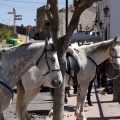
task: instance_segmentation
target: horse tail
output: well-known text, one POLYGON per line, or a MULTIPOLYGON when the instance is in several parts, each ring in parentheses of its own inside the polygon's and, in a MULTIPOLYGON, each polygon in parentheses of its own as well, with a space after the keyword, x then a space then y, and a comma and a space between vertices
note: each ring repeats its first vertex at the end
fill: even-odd
POLYGON ((16 107, 16 114, 19 119, 21 115, 21 105, 25 91, 22 83, 22 82, 21 78, 17 84, 17 94, 16 107))

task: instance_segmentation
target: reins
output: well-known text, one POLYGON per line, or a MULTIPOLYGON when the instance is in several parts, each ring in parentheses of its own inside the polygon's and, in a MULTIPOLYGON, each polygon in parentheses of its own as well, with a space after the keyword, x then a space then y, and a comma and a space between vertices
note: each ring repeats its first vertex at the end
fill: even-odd
POLYGON ((93 79, 94 80, 97 74, 97 69, 98 65, 96 63, 91 57, 87 56, 87 58, 91 60, 94 64, 96 66, 96 70, 95 75, 93 79))

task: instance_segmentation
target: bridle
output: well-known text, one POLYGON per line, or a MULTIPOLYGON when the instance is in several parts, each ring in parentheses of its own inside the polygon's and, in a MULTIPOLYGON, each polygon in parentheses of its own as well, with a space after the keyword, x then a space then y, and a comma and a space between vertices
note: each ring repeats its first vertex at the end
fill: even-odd
POLYGON ((61 71, 62 70, 58 69, 53 70, 51 69, 47 58, 49 58, 47 56, 47 52, 50 51, 57 51, 54 49, 55 50, 50 50, 45 47, 45 48, 41 56, 36 63, 36 65, 37 65, 45 53, 45 59, 48 69, 48 71, 42 76, 45 76, 51 72, 57 71, 61 71))
POLYGON ((111 50, 112 52, 112 46, 111 44, 110 52, 110 56, 112 60, 112 61, 117 58, 120 58, 120 56, 113 56, 111 50))

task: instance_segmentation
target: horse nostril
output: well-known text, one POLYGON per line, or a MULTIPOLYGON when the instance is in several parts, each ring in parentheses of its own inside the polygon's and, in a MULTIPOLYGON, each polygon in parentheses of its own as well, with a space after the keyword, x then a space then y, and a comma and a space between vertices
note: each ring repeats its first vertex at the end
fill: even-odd
POLYGON ((118 63, 114 62, 114 66, 118 65, 116 64, 118 63))
POLYGON ((61 81, 59 81, 59 85, 61 85, 61 81))
POLYGON ((56 80, 52 80, 52 83, 53 87, 59 87, 59 86, 61 83, 61 81, 56 80))

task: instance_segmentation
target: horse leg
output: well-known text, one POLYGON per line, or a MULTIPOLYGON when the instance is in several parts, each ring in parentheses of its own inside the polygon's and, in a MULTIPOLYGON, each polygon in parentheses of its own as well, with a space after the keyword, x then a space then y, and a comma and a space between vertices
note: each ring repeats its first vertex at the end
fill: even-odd
POLYGON ((4 120, 3 112, 1 110, 1 104, 0 106, 0 120, 4 120))
POLYGON ((0 120, 4 120, 3 112, 1 112, 0 115, 0 120))
POLYGON ((30 102, 35 96, 38 92, 39 92, 40 88, 35 89, 37 90, 32 90, 32 88, 28 90, 26 89, 27 90, 24 89, 25 87, 24 88, 21 80, 17 83, 17 96, 16 109, 16 113, 19 120, 31 120, 31 118, 30 118, 28 113, 26 109, 27 109, 27 107, 30 102))
POLYGON ((4 120, 4 118, 3 113, 1 109, 1 106, 2 102, 0 105, 0 120, 4 120))
POLYGON ((89 83, 84 83, 82 84, 81 82, 80 89, 80 93, 79 98, 80 96, 80 102, 81 106, 79 112, 79 113, 76 120, 86 120, 84 114, 84 103, 87 92, 88 86, 89 83))
POLYGON ((64 101, 67 105, 68 101, 68 97, 70 97, 70 91, 69 93, 70 87, 65 87, 65 96, 64 101))
POLYGON ((17 95, 16 108, 16 114, 19 120, 25 120, 25 109, 23 109, 24 103, 23 99, 25 94, 25 92, 21 79, 17 84, 17 95))
POLYGON ((79 113, 80 103, 80 85, 78 85, 77 92, 77 102, 76 107, 75 114, 77 117, 79 113))
MULTIPOLYGON (((26 119, 25 120, 31 120, 31 118, 28 113, 27 110, 28 105, 38 93, 40 89, 38 88, 34 90, 31 89, 31 91, 26 91, 24 95, 21 107, 22 114, 20 115, 24 118, 25 116, 26 119)), ((20 120, 24 120, 25 119, 22 119, 20 120)))
POLYGON ((88 88, 87 97, 88 105, 91 106, 92 106, 91 97, 92 86, 94 81, 94 79, 91 81, 90 82, 88 88))
POLYGON ((65 96, 64 101, 67 105, 68 102, 68 95, 65 91, 65 96))

